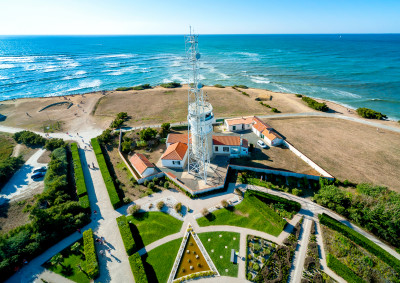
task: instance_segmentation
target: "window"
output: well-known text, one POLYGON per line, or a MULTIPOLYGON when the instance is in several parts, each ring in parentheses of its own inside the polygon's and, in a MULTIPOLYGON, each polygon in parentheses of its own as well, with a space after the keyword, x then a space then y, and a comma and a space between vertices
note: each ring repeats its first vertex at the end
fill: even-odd
POLYGON ((218 146, 215 146, 215 152, 218 152, 218 146))
POLYGON ((223 152, 229 152, 229 147, 223 147, 223 152))
POLYGON ((173 165, 180 165, 180 161, 172 161, 173 165))
POLYGON ((236 130, 236 126, 234 126, 232 128, 234 132, 236 130))

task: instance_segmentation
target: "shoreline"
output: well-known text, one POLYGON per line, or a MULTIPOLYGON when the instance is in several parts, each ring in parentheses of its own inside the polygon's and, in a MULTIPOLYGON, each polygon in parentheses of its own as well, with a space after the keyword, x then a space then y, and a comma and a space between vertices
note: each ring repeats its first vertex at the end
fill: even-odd
MULTIPOLYGON (((277 91, 273 91, 263 88, 255 88, 249 87, 248 90, 264 90, 271 93, 275 94, 290 95, 294 95, 299 94, 303 96, 309 97, 316 100, 316 101, 326 103, 330 109, 337 112, 335 108, 339 108, 343 109, 344 108, 355 112, 358 117, 362 118, 356 112, 356 108, 352 106, 337 101, 304 95, 300 93, 290 93, 277 91), (332 108, 332 104, 334 105, 332 108)), ((53 99, 67 97, 74 97, 79 96, 83 97, 86 95, 96 94, 101 93, 99 94, 107 95, 114 92, 120 92, 115 90, 109 90, 101 89, 103 90, 94 91, 83 93, 70 94, 49 96, 25 97, 16 98, 3 100, 0 100, 0 106, 4 102, 15 102, 33 99, 53 99)), ((182 86, 177 88, 163 88, 159 85, 152 86, 152 89, 160 88, 165 89, 165 91, 177 89, 180 89, 187 86, 187 84, 182 84, 182 86)), ((373 121, 388 121, 395 122, 400 121, 400 119, 388 116, 386 120, 367 119, 373 121)), ((210 87, 215 88, 213 85, 204 85, 204 87, 210 87)), ((233 86, 225 86, 225 88, 230 88, 233 86)), ((371 109, 375 111, 375 109, 371 109)), ((246 91, 246 89, 243 90, 246 91)))

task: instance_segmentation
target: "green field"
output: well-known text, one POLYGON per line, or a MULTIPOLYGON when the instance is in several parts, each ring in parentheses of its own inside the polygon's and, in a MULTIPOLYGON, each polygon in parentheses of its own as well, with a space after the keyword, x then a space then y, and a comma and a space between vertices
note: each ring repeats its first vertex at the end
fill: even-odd
POLYGON ((16 144, 16 142, 10 137, 12 136, 6 133, 0 133, 0 161, 1 161, 11 156, 13 149, 16 144))
POLYGON ((147 258, 144 256, 144 263, 149 282, 155 282, 157 281, 161 283, 167 282, 169 275, 171 271, 180 246, 183 238, 179 238, 162 245, 152 250, 148 253, 147 258), (155 274, 156 278, 152 278, 155 274))
POLYGON ((207 232, 198 234, 199 237, 204 246, 215 265, 219 272, 221 276, 225 276, 238 277, 238 265, 230 262, 231 250, 232 248, 239 252, 240 235, 239 233, 231 232, 207 232), (220 256, 224 256, 221 260, 220 256), (219 236, 222 235, 222 237, 219 236), (210 241, 207 240, 210 239, 210 241))
POLYGON ((162 212, 146 212, 133 216, 128 216, 127 218, 131 223, 135 224, 139 232, 143 242, 144 246, 171 234, 174 234, 179 232, 183 223, 183 222, 169 215, 162 212))
POLYGON ((83 243, 82 239, 78 241, 81 245, 80 250, 76 252, 72 252, 69 246, 60 253, 63 257, 63 262, 58 265, 52 265, 49 261, 42 265, 48 269, 54 272, 75 282, 82 283, 90 282, 90 280, 78 267, 79 264, 83 269, 85 265, 85 261, 83 253, 83 243))
POLYGON ((221 209, 212 213, 211 217, 202 217, 197 220, 199 226, 226 225, 242 227, 260 231, 270 234, 277 237, 283 230, 286 222, 272 209, 253 195, 249 195, 244 198, 242 202, 234 207, 234 209, 221 209))

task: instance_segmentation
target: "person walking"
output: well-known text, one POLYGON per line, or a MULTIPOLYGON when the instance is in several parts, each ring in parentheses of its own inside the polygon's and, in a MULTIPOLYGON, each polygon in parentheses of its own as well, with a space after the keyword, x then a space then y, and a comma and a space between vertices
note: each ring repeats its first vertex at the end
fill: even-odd
POLYGON ((102 250, 100 250, 100 253, 103 258, 104 256, 104 251, 102 250))

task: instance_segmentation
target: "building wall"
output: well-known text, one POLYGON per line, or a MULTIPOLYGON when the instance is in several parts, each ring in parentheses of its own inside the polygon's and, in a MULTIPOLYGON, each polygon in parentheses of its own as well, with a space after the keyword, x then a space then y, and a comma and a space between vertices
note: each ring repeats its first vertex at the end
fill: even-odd
POLYGON ((141 174, 142 179, 144 177, 146 177, 155 173, 155 168, 150 168, 152 167, 148 168, 141 174))
MULTIPOLYGON (((239 148, 239 146, 233 146, 219 145, 215 145, 214 144, 213 149, 214 154, 221 155, 231 155, 231 148, 239 148), (223 149, 225 147, 229 148, 228 149, 228 151, 224 152, 223 149), (216 148, 218 148, 218 151, 216 151, 216 148)), ((248 155, 248 148, 241 147, 240 155, 248 155)))
POLYGON ((175 168, 184 168, 186 165, 187 163, 188 153, 187 151, 183 159, 184 160, 170 160, 162 159, 162 164, 164 167, 175 168), (173 164, 174 162, 172 161, 180 161, 180 164, 173 164))
POLYGON ((252 124, 240 124, 232 125, 228 125, 227 121, 225 124, 227 131, 233 132, 238 131, 248 130, 252 128, 252 124))

